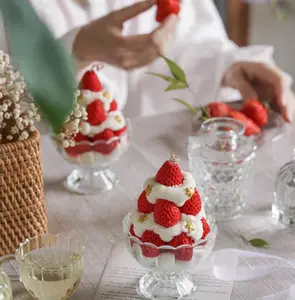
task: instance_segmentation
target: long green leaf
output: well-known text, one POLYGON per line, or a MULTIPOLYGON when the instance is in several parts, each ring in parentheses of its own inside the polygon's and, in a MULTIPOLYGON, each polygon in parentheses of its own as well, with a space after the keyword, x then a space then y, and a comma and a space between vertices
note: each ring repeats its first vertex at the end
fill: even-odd
POLYGON ((174 83, 172 83, 164 90, 167 91, 178 90, 182 89, 186 89, 188 87, 187 84, 186 84, 182 82, 178 81, 174 83))
POLYGON ((148 74, 164 79, 164 80, 169 82, 172 83, 176 82, 178 81, 174 78, 170 76, 167 76, 156 73, 150 72, 148 72, 148 74))
POLYGON ((162 56, 163 58, 166 62, 171 72, 175 79, 182 82, 183 83, 187 84, 187 81, 185 73, 183 69, 173 61, 168 58, 164 56, 162 56))
POLYGON ((74 98, 74 80, 71 60, 60 43, 56 41, 46 26, 40 20, 27 0, 0 0, 0 7, 7 29, 13 59, 17 64, 28 85, 37 105, 39 106, 42 112, 52 126, 54 130, 58 130, 63 123, 67 114, 71 111, 74 98))
POLYGON ((187 102, 183 100, 178 98, 174 98, 173 100, 178 102, 185 106, 193 113, 198 113, 198 110, 192 106, 187 102))

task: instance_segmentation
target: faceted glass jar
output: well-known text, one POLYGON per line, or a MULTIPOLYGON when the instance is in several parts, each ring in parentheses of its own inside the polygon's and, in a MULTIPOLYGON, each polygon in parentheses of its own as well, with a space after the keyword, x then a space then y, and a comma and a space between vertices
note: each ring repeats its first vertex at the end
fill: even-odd
POLYGON ((189 157, 190 170, 195 179, 208 213, 212 213, 217 221, 228 220, 240 217, 246 204, 246 193, 250 180, 251 172, 255 156, 255 152, 257 147, 254 139, 250 138, 244 136, 244 127, 242 123, 230 118, 213 118, 204 122, 196 136, 189 137, 188 155, 189 157))
POLYGON ((275 189, 274 196, 275 200, 272 206, 272 214, 275 219, 285 225, 294 227, 295 223, 295 155, 293 160, 287 163, 279 170, 275 183, 275 189))

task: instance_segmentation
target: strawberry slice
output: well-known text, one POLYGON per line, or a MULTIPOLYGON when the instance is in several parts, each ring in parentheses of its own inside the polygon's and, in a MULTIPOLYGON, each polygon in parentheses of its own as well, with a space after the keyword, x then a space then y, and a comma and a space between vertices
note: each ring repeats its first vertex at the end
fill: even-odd
POLYGON ((117 136, 120 136, 124 133, 126 132, 127 128, 127 126, 123 127, 122 129, 115 131, 112 132, 117 136))
POLYGON ((240 111, 243 113, 249 118, 253 120, 259 127, 261 127, 265 126, 268 122, 268 112, 266 107, 259 101, 255 99, 251 99, 253 100, 248 100, 244 105, 243 109, 240 111))
MULTIPOLYGON (((164 243, 160 236, 152 231, 146 230, 143 234, 141 238, 141 241, 145 243, 150 243, 156 246, 156 247, 160 247, 164 245, 164 243)), ((148 257, 157 257, 159 254, 159 250, 154 247, 149 246, 145 245, 142 245, 142 252, 143 256, 148 257)))
POLYGON ((205 239, 210 232, 211 231, 210 227, 205 218, 202 218, 201 220, 203 227, 203 235, 201 239, 205 239))
POLYGON ((255 135, 259 134, 261 131, 259 127, 249 118, 242 113, 242 112, 233 111, 229 113, 229 117, 241 122, 245 127, 245 134, 246 136, 255 135))
POLYGON ((74 157, 76 157, 84 153, 90 152, 91 151, 91 147, 90 144, 86 143, 88 144, 79 144, 72 147, 65 148, 65 150, 69 156, 74 157))
POLYGON ((104 155, 107 155, 111 153, 116 149, 119 144, 119 140, 117 139, 111 142, 107 142, 111 139, 115 137, 116 137, 112 130, 108 129, 107 129, 102 132, 94 136, 92 140, 94 142, 92 143, 98 142, 92 147, 94 147, 94 151, 100 153, 104 155))
POLYGON ((103 102, 97 99, 98 100, 95 100, 87 106, 86 111, 87 109, 88 119, 88 123, 93 126, 99 125, 105 121, 106 119, 106 113, 105 111, 103 102))
POLYGON ((83 76, 80 85, 81 89, 89 90, 95 92, 100 92, 103 88, 103 87, 95 71, 90 70, 92 71, 87 71, 83 76))
POLYGON ((81 133, 80 132, 75 136, 74 140, 78 143, 84 141, 89 141, 89 138, 81 133))
POLYGON ((193 248, 190 246, 194 244, 194 242, 192 238, 188 237, 186 233, 181 233, 181 234, 173 238, 168 244, 168 245, 173 247, 176 248, 183 245, 188 245, 188 247, 186 248, 178 249, 174 251, 176 260, 189 261, 192 259, 193 253, 193 248))

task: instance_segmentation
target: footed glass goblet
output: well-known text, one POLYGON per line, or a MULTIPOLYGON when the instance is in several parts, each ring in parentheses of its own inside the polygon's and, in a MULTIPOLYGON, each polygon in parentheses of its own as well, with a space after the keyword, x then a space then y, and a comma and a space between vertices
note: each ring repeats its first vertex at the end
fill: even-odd
POLYGON ((210 226, 211 231, 205 239, 199 241, 192 245, 183 245, 176 248, 169 246, 165 246, 157 247, 150 243, 143 243, 137 238, 130 235, 129 231, 132 221, 131 212, 124 217, 123 224, 126 246, 129 252, 136 260, 140 265, 150 270, 139 280, 137 290, 138 294, 148 299, 167 300, 176 299, 180 299, 193 293, 196 289, 196 285, 187 271, 198 266, 200 262, 208 257, 214 247, 217 233, 217 228, 214 220, 212 217, 206 220, 210 226))
POLYGON ((65 160, 77 166, 67 177, 64 182, 64 186, 70 191, 82 194, 93 194, 105 192, 111 190, 118 181, 117 176, 110 170, 109 166, 113 163, 120 159, 121 156, 126 152, 129 147, 130 123, 126 130, 122 135, 114 137, 106 141, 102 140, 94 141, 96 142, 86 141, 76 142, 74 147, 65 148, 53 138, 59 152, 65 160))

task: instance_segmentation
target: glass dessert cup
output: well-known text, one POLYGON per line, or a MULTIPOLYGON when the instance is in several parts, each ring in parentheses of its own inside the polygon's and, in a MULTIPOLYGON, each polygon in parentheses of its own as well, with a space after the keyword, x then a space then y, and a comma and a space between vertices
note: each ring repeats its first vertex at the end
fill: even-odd
POLYGON ((113 163, 120 159, 123 154, 129 149, 129 132, 130 124, 121 136, 111 138, 107 141, 101 141, 101 140, 93 142, 88 141, 76 142, 74 147, 65 148, 57 142, 56 143, 59 152, 65 160, 77 166, 65 179, 64 184, 67 190, 81 194, 91 194, 102 193, 111 190, 118 181, 117 177, 114 172, 110 170, 109 166, 113 163))
POLYGON ((129 231, 132 220, 132 216, 130 212, 125 217, 123 221, 123 226, 126 246, 129 252, 141 266, 149 270, 139 281, 137 288, 138 294, 148 299, 166 300, 175 299, 180 299, 193 293, 196 289, 196 285, 187 271, 198 266, 198 264, 209 256, 215 244, 217 232, 217 227, 213 218, 209 217, 207 221, 211 228, 211 231, 206 238, 192 245, 183 245, 176 248, 169 246, 165 246, 157 247, 150 243, 143 243, 137 238, 130 235, 129 231), (143 252, 148 253, 150 257, 143 256, 143 252))

